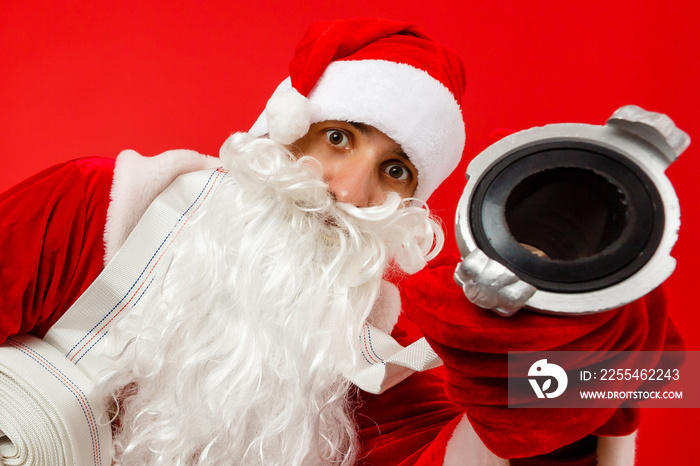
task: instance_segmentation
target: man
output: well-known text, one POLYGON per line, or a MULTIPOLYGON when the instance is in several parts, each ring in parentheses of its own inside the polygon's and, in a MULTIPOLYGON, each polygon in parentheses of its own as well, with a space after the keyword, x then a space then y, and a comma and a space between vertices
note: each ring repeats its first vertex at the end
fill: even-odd
MULTIPOLYGON (((595 448, 585 439, 613 415, 561 417, 557 426, 502 411, 470 367, 487 368, 478 355, 503 351, 494 335, 522 324, 529 332, 507 332, 514 347, 519 335, 536 336, 540 317, 519 316, 508 323, 468 304, 450 277, 459 258, 447 258, 402 284, 402 298, 395 287, 382 280, 417 271, 441 249, 442 233, 421 204, 457 165, 463 151, 464 127, 459 106, 465 80, 460 59, 410 25, 366 18, 315 24, 307 31, 290 64, 290 78, 281 84, 248 134, 234 134, 222 147, 219 160, 176 150, 151 159, 126 151, 115 162, 87 158, 49 169, 2 195, 3 247, 8 251, 0 270, 3 289, 0 340, 22 333, 45 335, 121 248, 154 199, 180 175, 222 165, 227 173, 172 243, 167 272, 136 297, 140 304, 110 328, 98 383, 105 396, 115 398, 114 460, 126 464, 297 464, 369 462, 375 464, 506 464, 488 449, 502 456, 519 457, 542 454, 583 439, 584 461, 595 460, 595 448), (399 314, 402 304, 445 359, 449 401, 438 373, 417 374, 381 395, 354 394, 346 376, 356 368, 358 340, 366 344, 371 358, 372 340, 362 332, 366 321, 408 344, 416 334, 415 327, 399 314), (457 315, 481 320, 467 325, 457 315), (520 422, 528 427, 513 435, 520 422)), ((606 318, 595 317, 575 327, 587 330, 562 332, 575 341, 608 324, 606 318)), ((601 435, 630 434, 629 422, 623 427, 598 430, 601 435)), ((640 311, 618 314, 633 319, 640 311)))
POLYGON ((458 57, 410 25, 371 19, 322 23, 311 26, 290 64, 290 79, 282 84, 249 134, 234 134, 222 147, 220 160, 178 150, 148 160, 128 151, 118 157, 113 174, 111 161, 85 159, 54 167, 3 194, 4 248, 19 255, 3 259, 2 341, 15 334, 32 333, 43 337, 102 270, 103 237, 105 264, 116 255, 148 206, 178 175, 222 164, 229 174, 173 244, 168 272, 139 299, 143 301, 108 331, 105 368, 97 381, 106 396, 114 395, 119 413, 114 425, 115 460, 127 464, 311 464, 321 462, 351 464, 363 456, 348 396, 350 385, 345 376, 354 370, 356 343, 366 320, 390 330, 397 317, 393 306, 374 307, 387 268, 416 272, 442 247, 442 232, 421 204, 459 162, 465 139, 459 103, 465 82, 458 57))

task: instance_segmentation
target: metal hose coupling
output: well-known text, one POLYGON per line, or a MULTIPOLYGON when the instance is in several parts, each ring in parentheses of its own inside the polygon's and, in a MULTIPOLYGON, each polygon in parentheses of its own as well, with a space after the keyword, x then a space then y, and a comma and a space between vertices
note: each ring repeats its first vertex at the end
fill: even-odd
MULTIPOLYGON (((680 206, 674 189, 664 171, 690 144, 689 135, 677 128, 669 116, 646 111, 634 105, 617 109, 604 126, 567 123, 533 128, 510 135, 487 148, 472 161, 467 170, 467 184, 459 202, 456 217, 456 237, 463 258, 478 250, 504 267, 505 271, 535 288, 517 297, 513 306, 489 306, 504 314, 512 314, 522 304, 531 309, 549 313, 587 314, 616 308, 646 295, 669 277, 675 267, 675 260, 670 254, 677 237, 680 224, 680 206)), ((474 273, 459 265, 454 279, 467 291, 466 280, 473 283, 474 273)))

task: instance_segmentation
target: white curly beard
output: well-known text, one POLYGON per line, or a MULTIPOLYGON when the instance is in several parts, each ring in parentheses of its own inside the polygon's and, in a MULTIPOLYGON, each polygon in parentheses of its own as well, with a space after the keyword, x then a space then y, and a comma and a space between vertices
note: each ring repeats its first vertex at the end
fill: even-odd
POLYGON ((172 262, 161 284, 153 284, 143 302, 108 334, 107 349, 109 369, 98 382, 105 395, 115 397, 119 403, 118 428, 115 433, 115 461, 120 464, 211 465, 236 464, 353 464, 357 454, 356 429, 347 397, 350 385, 344 377, 355 365, 355 345, 376 298, 381 278, 390 261, 410 272, 420 269, 442 244, 442 233, 425 208, 409 205, 392 194, 382 206, 360 209, 333 201, 313 159, 294 160, 288 151, 275 143, 241 133, 232 136, 222 148, 221 160, 231 173, 175 243, 172 262))

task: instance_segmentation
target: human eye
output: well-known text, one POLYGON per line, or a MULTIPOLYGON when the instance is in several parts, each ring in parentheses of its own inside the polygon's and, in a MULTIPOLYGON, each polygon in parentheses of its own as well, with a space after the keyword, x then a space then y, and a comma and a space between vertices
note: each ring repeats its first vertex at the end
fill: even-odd
POLYGON ((384 172, 393 179, 400 181, 410 181, 412 178, 412 174, 408 168, 404 164, 397 162, 392 162, 386 164, 383 168, 384 172))
POLYGON ((346 132, 338 129, 326 129, 325 132, 326 138, 329 143, 334 146, 344 148, 348 147, 350 143, 350 138, 346 132))

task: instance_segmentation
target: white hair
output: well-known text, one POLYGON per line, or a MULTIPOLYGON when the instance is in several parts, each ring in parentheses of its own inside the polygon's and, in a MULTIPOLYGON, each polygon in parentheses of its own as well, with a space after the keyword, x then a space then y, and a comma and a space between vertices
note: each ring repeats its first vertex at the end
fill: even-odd
POLYGON ((297 160, 281 145, 240 132, 230 137, 221 149, 221 160, 230 173, 174 245, 173 259, 162 282, 153 285, 140 304, 111 330, 107 338, 108 369, 98 382, 102 392, 118 401, 119 414, 114 438, 115 460, 118 464, 214 465, 227 464, 301 465, 310 464, 353 464, 357 455, 356 429, 348 399, 349 382, 342 376, 354 367, 356 342, 376 298, 383 273, 391 261, 408 272, 416 271, 437 253, 443 242, 442 232, 424 207, 408 203, 392 193, 382 205, 362 209, 334 202, 314 160, 304 156, 297 160))

